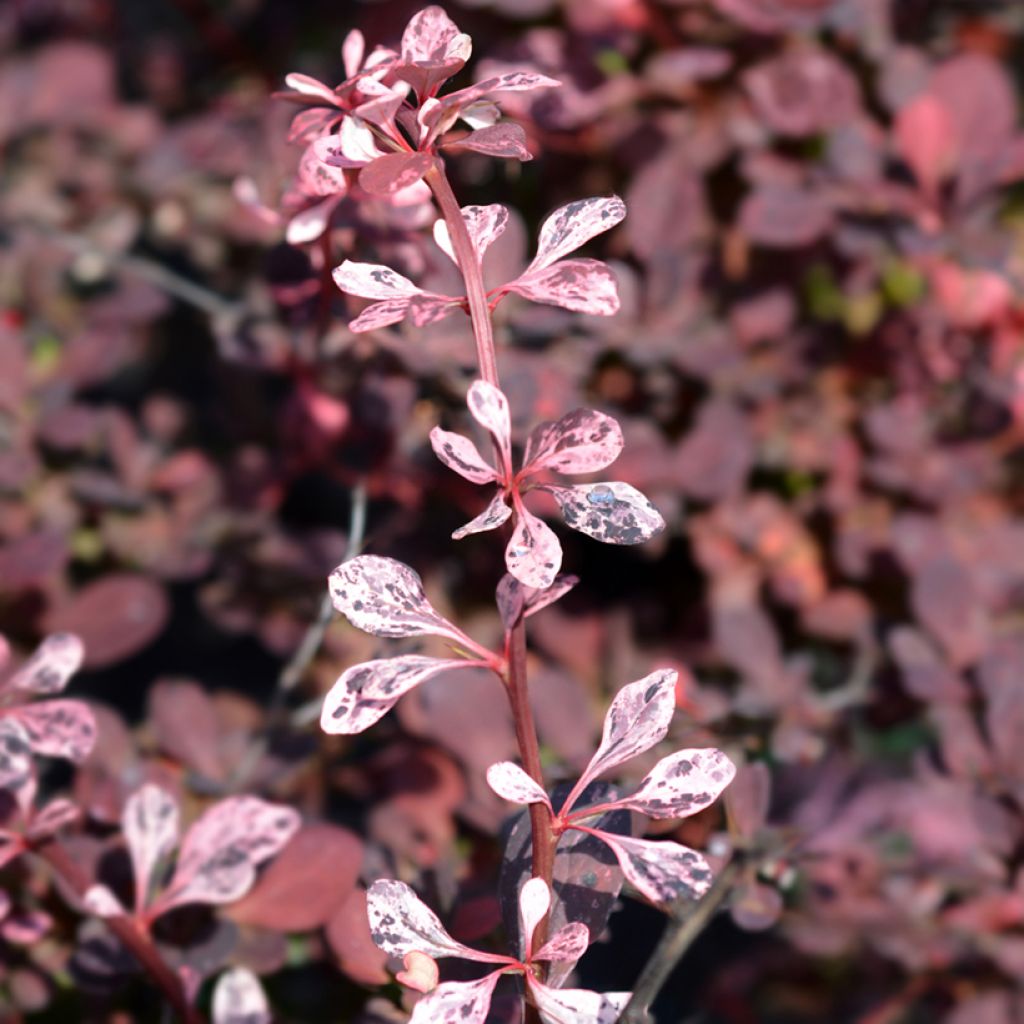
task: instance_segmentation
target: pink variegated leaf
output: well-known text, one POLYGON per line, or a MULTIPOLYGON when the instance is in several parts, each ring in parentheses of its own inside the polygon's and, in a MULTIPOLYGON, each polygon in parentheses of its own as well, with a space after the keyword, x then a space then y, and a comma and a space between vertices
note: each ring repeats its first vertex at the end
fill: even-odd
POLYGON ((407 278, 388 267, 382 265, 363 263, 346 260, 333 271, 333 277, 338 288, 344 292, 364 298, 384 300, 403 299, 407 300, 414 296, 422 294, 422 290, 407 278))
POLYGON ((630 796, 615 802, 615 806, 637 811, 653 818, 682 818, 696 813, 711 805, 734 777, 736 769, 732 761, 721 751, 712 748, 682 750, 660 760, 642 781, 636 792, 630 796))
POLYGON ((80 763, 91 751, 95 743, 97 734, 94 716, 88 706, 80 700, 58 699, 18 707, 6 712, 8 716, 17 719, 27 734, 33 751, 39 755, 65 758, 80 763))
POLYGON ((364 121, 377 126, 387 133, 392 131, 395 118, 398 111, 405 101, 408 89, 404 83, 399 83, 390 88, 384 87, 379 94, 355 108, 354 114, 364 121))
POLYGON ((255 880, 257 866, 277 853, 299 828, 299 814, 290 807, 272 804, 254 797, 245 796, 225 799, 206 811, 187 833, 182 844, 174 875, 167 889, 154 903, 151 909, 153 915, 190 903, 224 904, 238 899, 250 889, 255 880))
POLYGON ((409 310, 411 299, 401 298, 376 302, 366 307, 348 326, 353 333, 363 333, 376 330, 398 323, 405 319, 409 310))
POLYGON ((550 802, 546 793, 538 783, 534 780, 518 765, 507 761, 494 764, 489 767, 486 774, 488 784, 493 791, 504 799, 517 804, 543 803, 550 808, 550 802))
POLYGON ((401 58, 407 62, 435 62, 455 59, 463 61, 468 60, 472 48, 471 39, 467 34, 463 34, 440 6, 430 6, 418 12, 411 18, 404 31, 401 42, 401 58))
POLYGON ((31 745, 28 734, 21 724, 9 716, 0 718, 0 788, 11 792, 22 807, 28 806, 35 791, 35 781, 33 769, 31 745))
POLYGON ((602 316, 613 316, 620 310, 616 276, 606 264, 596 260, 578 258, 564 260, 526 272, 510 284, 503 286, 503 291, 517 294, 532 301, 561 307, 576 312, 602 316))
POLYGON ((489 1016, 494 989, 501 975, 498 970, 478 980, 469 982, 447 982, 440 985, 417 1003, 410 1018, 410 1024, 485 1024, 489 1016))
POLYGON ((527 442, 524 458, 524 473, 547 469, 567 474, 588 473, 605 468, 617 459, 624 446, 621 428, 614 418, 594 410, 578 409, 553 422, 539 424, 531 433, 527 442))
POLYGON ((461 643, 464 636, 460 630, 441 616, 427 599, 420 576, 408 566, 392 558, 373 555, 362 555, 339 564, 328 580, 334 606, 357 628, 374 635, 392 638, 431 635, 444 636, 461 643))
POLYGON ((495 529, 505 523, 511 515, 512 509, 506 504, 503 492, 499 491, 485 509, 472 520, 452 532, 452 539, 459 540, 469 535, 495 529))
POLYGON ((462 435, 435 427, 430 434, 430 440, 434 453, 443 464, 464 478, 479 485, 497 481, 497 474, 493 468, 487 464, 472 441, 462 435))
POLYGON ((26 946, 32 945, 39 941, 49 932, 53 925, 53 918, 43 911, 35 910, 21 912, 10 915, 0 925, 0 933, 5 941, 13 945, 26 946))
POLYGON ((25 690, 43 694, 52 694, 64 689, 69 679, 80 667, 84 656, 84 647, 79 637, 69 633, 58 633, 47 637, 31 656, 5 684, 4 688, 25 690))
POLYGON ((179 832, 179 812, 174 798, 165 790, 154 784, 146 784, 127 799, 122 815, 122 827, 131 857, 135 882, 136 911, 141 911, 147 904, 156 882, 155 873, 158 866, 167 860, 178 844, 179 832))
POLYGON ((463 148, 501 158, 515 159, 525 162, 532 160, 533 156, 526 146, 526 135, 521 126, 514 122, 503 122, 479 128, 455 142, 447 144, 448 148, 463 148))
POLYGON ((666 523, 655 507, 643 494, 627 483, 614 481, 595 484, 568 486, 543 485, 543 489, 551 493, 560 506, 566 525, 604 543, 623 545, 633 545, 645 542, 663 530, 666 523))
POLYGON ((81 817, 81 810, 69 799, 58 798, 49 802, 38 812, 34 814, 27 835, 32 841, 38 841, 53 835, 63 827, 76 821, 81 817))
POLYGON ((331 216, 343 197, 339 194, 327 197, 292 216, 286 230, 286 240, 290 245, 301 246, 313 241, 322 236, 329 226, 331 216))
POLYGON ((617 196, 605 197, 594 197, 571 202, 553 212, 541 226, 537 253, 527 270, 526 275, 549 266, 580 247, 592 238, 610 229, 622 221, 626 213, 625 203, 617 196))
POLYGON ((627 992, 599 993, 582 989, 554 989, 540 982, 531 975, 527 975, 527 983, 543 1024, 615 1024, 632 994, 627 992))
POLYGON ((336 168, 349 169, 363 168, 386 154, 379 146, 371 129, 364 122, 352 117, 346 117, 342 122, 337 134, 324 136, 315 140, 311 145, 315 157, 325 164, 336 168))
POLYGON ((454 313, 464 301, 460 298, 437 295, 431 293, 423 292, 409 299, 408 311, 409 317, 415 326, 422 327, 434 323, 454 313))
POLYGON ((517 523, 505 551, 507 570, 519 581, 530 587, 543 590, 552 585, 560 569, 562 558, 562 549, 557 537, 545 523, 520 506, 517 512, 517 523))
POLYGON ((392 153, 378 158, 362 169, 359 175, 359 183, 366 192, 376 195, 391 195, 419 181, 433 164, 434 159, 430 154, 415 152, 413 153, 392 153))
POLYGON ((670 669, 661 669, 623 687, 615 696, 605 716, 601 743, 566 802, 563 812, 570 809, 575 799, 590 783, 609 770, 622 764, 652 747, 663 739, 667 732, 675 709, 675 687, 678 673, 670 669))
POLYGON ((471 386, 467 395, 467 405, 474 418, 491 433, 503 454, 505 461, 509 463, 511 456, 511 431, 509 407, 507 398, 497 387, 483 380, 477 380, 471 386))
POLYGON ((701 854, 680 844, 667 841, 650 841, 584 828, 584 830, 598 837, 612 849, 626 878, 637 890, 654 903, 663 904, 673 902, 678 899, 696 900, 706 893, 712 882, 711 868, 701 854))
POLYGON ((452 122, 459 112, 475 104, 482 99, 495 93, 529 91, 540 88, 550 88, 561 84, 558 80, 534 72, 514 71, 490 77, 476 84, 443 96, 438 103, 430 112, 428 124, 436 128, 452 122))
POLYGON ((85 893, 82 900, 83 904, 89 912, 101 918, 127 916, 128 911, 116 896, 106 885, 97 884, 90 887, 85 893))
POLYGON ((587 926, 580 922, 572 922, 561 928, 552 938, 533 954, 532 959, 538 961, 575 962, 585 953, 590 941, 590 934, 587 926))
POLYGON ((382 879, 374 882, 367 892, 367 909, 372 939, 377 946, 389 955, 401 958, 410 952, 417 951, 433 958, 460 957, 480 962, 509 964, 512 958, 481 952, 458 942, 449 935, 435 914, 423 903, 410 886, 400 881, 382 879))
POLYGON ((268 1002, 257 976, 247 968, 236 967, 224 972, 218 980, 213 992, 212 1003, 212 1024, 270 1024, 271 1018, 268 1002))
POLYGON ((303 194, 309 196, 338 196, 346 192, 348 187, 343 168, 324 162, 320 157, 314 144, 306 148, 299 163, 296 176, 296 185, 303 194))
POLYGON ((538 925, 548 913, 551 903, 551 894, 547 883, 541 878, 534 877, 527 880, 521 887, 518 898, 520 933, 524 940, 527 960, 531 960, 533 935, 538 925))
MULTIPOLYGON (((507 208, 499 204, 492 204, 485 206, 468 206, 460 209, 475 251, 481 260, 489 247, 501 235, 507 226, 509 213, 507 208)), ((435 242, 453 261, 457 263, 446 222, 441 218, 435 222, 433 230, 435 242)))
POLYGON ((332 89, 310 76, 300 73, 291 73, 285 76, 285 84, 291 89, 303 96, 322 101, 334 106, 338 106, 338 96, 332 89))
POLYGON ((569 574, 560 574, 548 589, 540 590, 528 587, 509 574, 504 574, 496 589, 496 601, 505 630, 510 630, 520 616, 529 617, 558 600, 579 583, 579 577, 569 574))
POLYGON ((286 140, 290 143, 300 143, 311 144, 324 135, 336 124, 339 116, 339 111, 333 108, 317 107, 307 107, 295 115, 291 122, 286 140))
POLYGON ((463 660, 438 658, 412 654, 371 661, 352 666, 341 675, 325 698, 320 719, 321 728, 328 734, 357 734, 372 726, 392 708, 402 696, 430 678, 443 672, 467 667, 474 664, 463 660))

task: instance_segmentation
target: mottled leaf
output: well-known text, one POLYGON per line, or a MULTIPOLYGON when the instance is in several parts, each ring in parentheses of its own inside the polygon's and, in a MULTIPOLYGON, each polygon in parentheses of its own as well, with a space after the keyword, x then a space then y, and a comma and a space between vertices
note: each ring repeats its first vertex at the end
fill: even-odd
POLYGON ((57 699, 18 707, 6 712, 7 716, 15 718, 25 730, 33 751, 39 755, 64 758, 77 762, 85 760, 96 742, 97 728, 92 712, 86 704, 77 700, 57 699))
POLYGON ((436 427, 431 430, 430 440, 433 450, 440 461, 450 469, 474 483, 483 484, 495 481, 497 477, 495 470, 485 462, 473 442, 462 435, 436 427))
POLYGON ((81 666, 84 655, 84 648, 80 638, 70 632, 50 635, 42 642, 30 658, 4 683, 4 688, 20 689, 45 694, 50 694, 62 691, 70 678, 81 666))
POLYGON ((492 790, 504 799, 517 804, 542 803, 550 807, 549 798, 541 786, 535 781, 519 766, 511 762, 498 762, 487 769, 487 781, 492 790))
MULTIPOLYGON (((485 206, 468 206, 460 208, 474 249, 479 259, 482 259, 487 250, 504 232, 508 222, 509 213, 508 208, 497 203, 485 206)), ((442 218, 435 221, 433 230, 435 242, 456 264, 458 263, 446 221, 442 218)))
POLYGON ((467 60, 471 52, 471 40, 467 34, 463 34, 440 6, 431 5, 414 14, 404 30, 401 42, 401 57, 406 62, 431 62, 449 59, 467 60))
POLYGON ((346 169, 362 168, 385 154, 377 144, 375 136, 367 124, 354 117, 344 117, 337 135, 329 135, 317 139, 310 145, 316 158, 326 165, 346 169))
POLYGON ((509 407, 507 398, 497 387, 483 380, 477 380, 471 386, 467 395, 467 404, 472 415, 493 437, 504 455, 507 462, 510 457, 511 431, 509 407))
POLYGON ((529 987, 543 1024, 615 1024, 629 999, 631 992, 600 993, 581 989, 554 989, 528 976, 529 987))
POLYGON ((21 724, 9 716, 0 718, 0 789, 9 791, 23 807, 31 799, 35 786, 29 736, 21 724))
POLYGON ((620 481, 565 487, 544 484, 543 488, 553 494, 561 509, 566 525, 604 543, 631 545, 643 543, 664 529, 665 523, 659 512, 643 494, 628 484, 620 481))
POLYGON ((409 1024, 485 1024, 488 1018, 494 989, 501 975, 496 971, 476 981, 466 982, 446 982, 420 1000, 415 1006, 409 1024))
POLYGON ((520 505, 514 530, 505 550, 506 565, 509 572, 525 585, 538 589, 545 589, 553 583, 561 566, 562 550, 557 537, 547 525, 520 505))
POLYGON ((559 575, 548 589, 540 590, 526 586, 509 574, 504 574, 496 589, 496 601, 502 621, 506 630, 511 629, 520 615, 527 617, 535 614, 561 598, 579 583, 579 577, 569 574, 559 575))
POLYGON ((349 329, 354 333, 363 333, 380 329, 400 322, 405 319, 408 314, 411 300, 406 298, 397 298, 373 303, 362 310, 358 316, 349 323, 349 329))
POLYGON ((179 816, 177 804, 172 796, 158 785, 146 784, 126 801, 122 816, 122 827, 132 861, 135 884, 136 911, 141 911, 148 903, 156 880, 154 873, 157 867, 168 858, 177 845, 179 836, 179 816))
POLYGON ((620 455, 624 445, 621 428, 615 419, 597 411, 588 409, 578 409, 553 422, 539 424, 531 433, 527 442, 524 458, 524 473, 547 469, 569 474, 593 472, 607 467, 620 455))
POLYGON ((375 195, 392 195, 412 185, 421 179, 433 164, 434 159, 430 154, 416 152, 412 153, 392 153, 379 157, 362 169, 359 174, 359 184, 368 192, 375 195))
POLYGON ((258 979, 252 971, 243 967, 235 967, 224 972, 217 981, 212 998, 212 1024, 270 1024, 271 1016, 268 1002, 258 979))
POLYGON ((464 148, 496 157, 516 159, 524 162, 532 160, 532 155, 526 146, 526 136, 521 126, 514 122, 504 122, 477 129, 450 146, 464 148))
POLYGON ((681 750, 660 760, 642 781, 634 794, 618 802, 620 806, 634 810, 653 818, 681 818, 697 813, 712 804, 733 779, 736 769, 731 760, 722 752, 713 748, 681 750))
POLYGON ((605 197, 595 197, 571 202, 553 212, 541 225, 537 252, 525 274, 550 266, 556 261, 579 248, 592 238, 614 227, 625 217, 626 209, 624 202, 617 196, 605 197))
POLYGON ((345 260, 341 265, 334 269, 333 278, 340 290, 363 298, 380 299, 389 299, 408 298, 421 293, 421 290, 408 279, 386 266, 345 260))
POLYGON ((529 272, 504 287, 504 291, 518 294, 532 301, 561 307, 577 312, 603 316, 614 316, 620 308, 616 277, 607 265, 599 261, 588 259, 560 260, 553 265, 529 272))
POLYGON ((579 922, 573 922, 558 930, 556 934, 538 950, 533 954, 532 959, 537 961, 575 962, 585 953, 590 941, 590 934, 587 926, 579 922))

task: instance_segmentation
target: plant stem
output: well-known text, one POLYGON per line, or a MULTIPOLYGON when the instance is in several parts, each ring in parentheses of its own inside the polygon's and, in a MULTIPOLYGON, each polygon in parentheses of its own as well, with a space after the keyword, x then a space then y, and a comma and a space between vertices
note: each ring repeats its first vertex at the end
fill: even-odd
MULTIPOLYGON (((132 954, 164 995, 168 1003, 185 1024, 200 1024, 202 1017, 190 1004, 181 980, 162 958, 148 935, 139 929, 131 918, 127 915, 104 919, 106 924, 132 954)), ((31 847, 32 851, 42 859, 73 888, 80 897, 90 888, 90 881, 75 863, 66 850, 56 839, 50 837, 31 847)))
POLYGON ((430 188, 445 220, 456 259, 464 280, 476 345, 479 368, 482 379, 498 387, 498 375, 490 312, 479 259, 469 234, 457 200, 445 173, 441 158, 423 177, 430 188))
POLYGON ((710 889, 689 915, 683 918, 675 917, 670 918, 656 948, 643 970, 635 986, 630 1000, 619 1019, 619 1024, 647 1024, 651 1021, 650 1006, 681 959, 718 910, 731 889, 740 869, 740 858, 735 856, 722 869, 710 889))

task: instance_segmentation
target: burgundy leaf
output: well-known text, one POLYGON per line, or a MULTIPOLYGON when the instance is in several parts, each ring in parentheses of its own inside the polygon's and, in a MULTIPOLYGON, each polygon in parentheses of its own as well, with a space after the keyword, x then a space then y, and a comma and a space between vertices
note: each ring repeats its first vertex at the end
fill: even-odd
POLYGON ((149 714, 157 741, 162 750, 183 765, 209 779, 218 780, 224 777, 224 769, 220 755, 220 728, 215 707, 208 694, 196 683, 186 680, 173 680, 163 679, 154 684, 149 697, 149 714))
POLYGON ((12 709, 5 714, 16 719, 24 729, 34 752, 39 755, 64 758, 77 762, 85 760, 96 742, 97 729, 94 717, 88 706, 81 701, 60 699, 45 701, 12 709))
POLYGON ((179 817, 177 804, 172 796, 159 786, 148 783, 127 799, 122 816, 122 827, 131 857, 135 882, 136 911, 141 911, 148 903, 154 887, 156 868, 169 857, 178 844, 179 834, 179 817))
POLYGON ((377 195, 392 195, 418 182, 433 164, 434 159, 429 153, 393 153, 379 157, 362 169, 359 174, 359 183, 367 192, 377 195))
POLYGON ((928 195, 935 196, 941 183, 953 169, 957 154, 957 142, 951 118, 942 103, 933 96, 926 93, 917 97, 900 110, 893 128, 895 143, 900 154, 910 168, 921 187, 928 195))
POLYGON ((528 439, 524 459, 523 473, 546 469, 568 474, 593 472, 607 467, 620 455, 624 445, 621 429, 616 419, 594 410, 576 409, 555 422, 545 422, 535 428, 528 439))
POLYGON ((256 975, 245 967, 235 967, 222 973, 214 988, 211 1007, 213 1024, 270 1024, 272 1019, 266 997, 256 975))
POLYGON ((614 227, 625 217, 626 209, 624 202, 617 196, 605 197, 595 197, 571 202, 553 212, 541 226, 537 253, 525 274, 550 266, 556 261, 579 248, 592 238, 614 227))
POLYGON ((697 813, 712 804, 732 780, 736 771, 735 766, 725 754, 715 749, 685 749, 661 759, 642 781, 635 793, 617 802, 619 806, 637 811, 653 818, 681 818, 697 813))
POLYGON ((48 635, 33 654, 3 686, 45 694, 50 694, 62 691, 70 678, 81 666, 84 655, 83 644, 79 637, 69 633, 48 635))
POLYGON ((530 587, 543 590, 552 585, 558 573, 562 559, 562 550, 556 535, 544 522, 533 515, 520 505, 517 514, 516 525, 505 551, 506 565, 509 572, 521 582, 530 587))
POLYGON ((327 940, 338 961, 340 969, 350 978, 360 984, 373 987, 388 983, 388 975, 385 969, 387 954, 373 943, 368 922, 366 891, 357 886, 337 909, 326 927, 327 940))
POLYGON ((456 540, 462 539, 468 535, 495 529, 502 525, 511 516, 512 510, 505 502, 503 492, 499 491, 494 497, 491 502, 477 517, 455 530, 452 534, 452 538, 456 540))
POLYGON ((439 460, 450 469, 474 483, 485 484, 497 480, 497 472, 485 462, 473 442, 464 436, 435 427, 431 430, 430 437, 431 446, 439 460))
POLYGON ((633 545, 645 542, 665 528, 664 519, 645 496, 630 485, 622 482, 603 483, 568 487, 549 485, 543 485, 557 500, 567 525, 601 542, 622 545, 633 545))
POLYGON ((524 162, 532 160, 532 155, 526 147, 526 136, 521 126, 514 122, 503 122, 481 128, 460 139, 455 143, 449 144, 449 148, 464 148, 496 157, 516 159, 524 162))

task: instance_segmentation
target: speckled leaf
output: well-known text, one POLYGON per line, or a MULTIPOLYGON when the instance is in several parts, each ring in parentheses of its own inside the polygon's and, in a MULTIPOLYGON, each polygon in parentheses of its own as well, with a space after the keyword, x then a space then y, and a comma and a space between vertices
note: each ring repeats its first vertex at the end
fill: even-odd
MULTIPOLYGON (((503 234, 508 222, 509 210, 498 203, 484 206, 467 206, 460 209, 476 254, 481 260, 489 247, 503 234)), ((453 261, 457 263, 447 224, 443 218, 435 222, 433 230, 435 242, 453 261)))
POLYGON ((554 989, 530 978, 529 986, 542 1021, 546 1024, 615 1024, 630 997, 628 992, 601 993, 580 989, 554 989))
POLYGON ((438 918, 406 883, 393 880, 376 880, 367 893, 367 907, 372 937, 376 945, 390 955, 401 958, 414 950, 435 958, 460 957, 486 963, 507 963, 509 958, 480 952, 458 942, 449 935, 438 918))
POLYGON ((560 85, 560 81, 541 74, 521 71, 514 71, 487 78, 476 84, 443 96, 429 115, 428 124, 434 126, 451 122, 459 111, 494 93, 528 91, 540 88, 548 88, 560 85))
POLYGON ((512 511, 505 501, 503 492, 499 491, 494 497, 486 509, 472 520, 455 530, 452 534, 453 539, 458 540, 472 534, 496 529, 507 521, 512 511))
POLYGON ((551 893, 547 884, 542 878, 530 878, 523 883, 519 893, 519 914, 520 934, 526 938, 527 959, 531 958, 532 938, 537 926, 548 913, 551 903, 551 893))
POLYGON ((521 126, 514 122, 504 122, 488 126, 476 130, 461 139, 454 145, 496 157, 516 159, 525 162, 532 160, 532 155, 526 146, 526 136, 521 126))
POLYGON ((585 953, 590 941, 590 934, 587 926, 579 922, 573 922, 560 929, 552 938, 533 954, 533 961, 575 962, 585 953))
POLYGON ((226 904, 239 898, 252 887, 258 865, 278 852, 298 829, 300 822, 299 814, 290 807, 272 804, 254 797, 244 796, 223 800, 210 809, 190 828, 183 841, 174 876, 166 891, 156 902, 160 913, 187 903, 226 904))
POLYGON ((540 469, 549 469, 563 473, 589 473, 605 468, 615 461, 623 449, 624 441, 620 426, 614 418, 594 410, 579 408, 555 421, 539 424, 531 433, 527 442, 524 458, 524 472, 533 472, 540 469))
POLYGON ((601 743, 573 791, 574 794, 582 792, 588 784, 606 772, 654 746, 666 735, 675 709, 675 689, 677 674, 674 670, 661 669, 623 687, 615 696, 605 716, 601 743))
POLYGON ((560 261, 550 266, 544 266, 523 275, 503 289, 508 292, 513 292, 533 301, 557 306, 577 312, 603 316, 614 316, 620 309, 617 280, 614 274, 606 264, 596 260, 579 258, 560 261))
POLYGON ((386 266, 346 260, 333 270, 333 278, 339 289, 347 293, 361 297, 375 299, 409 298, 422 291, 407 278, 386 266))
POLYGON ((484 484, 495 481, 497 477, 495 470, 487 464, 472 441, 462 435, 435 427, 430 432, 430 442, 435 454, 443 464, 464 478, 476 484, 484 484))
POLYGON ((492 790, 504 799, 517 804, 543 803, 550 807, 550 802, 548 796, 538 783, 531 778, 520 766, 508 761, 497 763, 489 767, 486 774, 488 784, 492 790))
POLYGON ((146 784, 126 801, 122 816, 122 827, 131 857, 135 882, 136 911, 145 907, 152 892, 156 867, 168 858, 177 845, 179 836, 179 812, 174 798, 162 788, 153 784, 146 784))
POLYGON ((511 629, 520 615, 527 617, 535 614, 561 598, 578 584, 579 577, 569 574, 559 575, 548 589, 540 590, 526 586, 509 574, 504 574, 496 589, 496 601, 502 621, 506 630, 511 629))
POLYGON ((36 704, 18 707, 8 712, 8 716, 16 718, 25 730, 33 751, 39 755, 64 758, 80 763, 90 753, 96 741, 97 729, 92 712, 86 704, 80 701, 60 699, 40 702, 36 704))
POLYGON ((392 153, 379 157, 359 172, 359 184, 368 192, 375 195, 392 195, 420 180, 433 164, 434 158, 428 153, 392 153))
POLYGON ((613 851, 627 879, 641 893, 655 903, 670 903, 677 899, 697 899, 707 891, 712 881, 711 870, 703 856, 697 852, 674 842, 656 842, 595 831, 593 834, 605 842, 613 851))
POLYGON ((500 972, 493 972, 483 978, 470 982, 446 982, 417 1003, 410 1019, 410 1024, 485 1024, 488 1018, 494 989, 500 977, 500 972))
POLYGON ((467 667, 476 663, 455 659, 436 658, 418 655, 405 655, 387 659, 376 660, 351 666, 339 678, 325 698, 320 719, 321 728, 328 734, 357 734, 369 728, 388 712, 404 694, 436 675, 445 671, 467 667))
POLYGON ((441 7, 432 5, 417 12, 409 21, 402 35, 401 46, 402 60, 410 62, 431 62, 452 59, 467 60, 471 52, 471 40, 467 34, 462 33, 441 7))
POLYGON ((557 537, 545 523, 520 506, 517 515, 517 523, 506 548, 506 565, 509 572, 525 585, 538 589, 545 589, 553 583, 558 573, 562 559, 562 549, 557 537))
POLYGON ((681 750, 660 760, 642 781, 635 793, 619 802, 620 806, 634 810, 653 818, 682 818, 699 812, 714 802, 734 777, 736 769, 732 761, 721 751, 710 748, 681 750))
POLYGON ((9 716, 0 719, 0 788, 8 791, 13 794, 22 806, 30 801, 35 788, 30 741, 27 733, 21 724, 9 716))
POLYGON ((408 566, 394 559, 382 556, 362 555, 343 563, 336 568, 329 578, 329 588, 335 608, 347 617, 355 627, 374 635, 386 637, 404 637, 430 635, 446 636, 457 641, 461 640, 462 633, 434 609, 426 597, 420 576, 408 566))
POLYGON ((84 655, 83 644, 79 637, 70 633, 58 633, 47 637, 30 657, 4 685, 4 687, 48 694, 63 691, 70 677, 81 667, 84 655))
POLYGON ((508 459, 511 441, 510 412, 507 398, 497 387, 483 380, 477 380, 471 386, 467 395, 467 404, 473 417, 490 432, 508 459))
POLYGON ((408 314, 411 300, 407 298, 400 298, 372 303, 361 311, 359 315, 348 324, 349 329, 354 333, 363 333, 380 329, 403 321, 408 314))
POLYGON ((211 1007, 213 1024, 270 1024, 271 1016, 267 1000, 257 976, 245 967, 235 967, 222 974, 214 988, 211 1007))
POLYGON ((573 201, 554 211, 541 226, 537 253, 527 270, 527 274, 551 265, 556 261, 577 249, 597 235, 609 230, 624 219, 626 212, 625 203, 617 196, 605 197, 595 197, 573 201))
POLYGON ((408 314, 410 319, 415 326, 422 327, 436 322, 454 313, 461 303, 462 299, 442 296, 424 292, 412 297, 408 304, 408 314))
POLYGON ((665 528, 665 521, 655 507, 640 491, 625 482, 609 482, 568 487, 544 485, 544 489, 550 492, 558 502, 567 525, 601 542, 622 545, 632 545, 645 542, 665 528))

